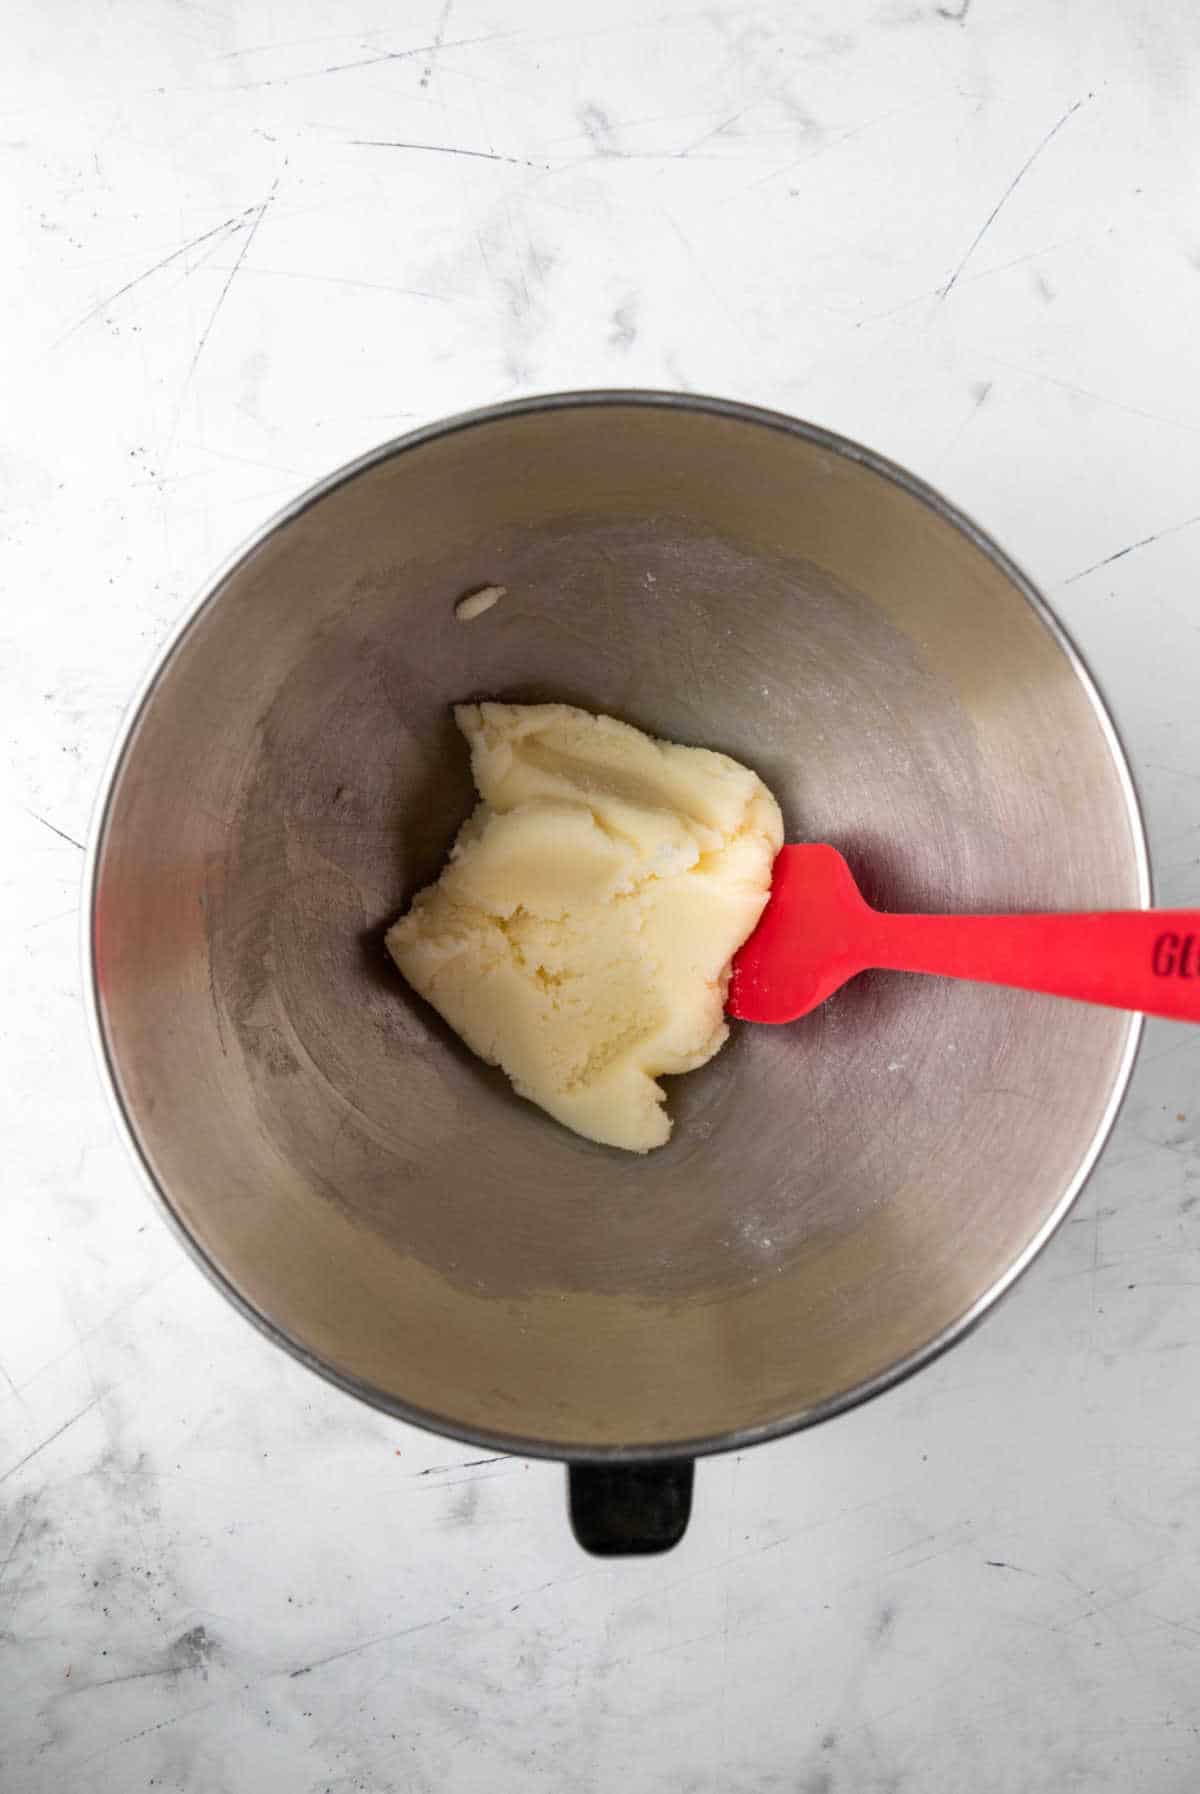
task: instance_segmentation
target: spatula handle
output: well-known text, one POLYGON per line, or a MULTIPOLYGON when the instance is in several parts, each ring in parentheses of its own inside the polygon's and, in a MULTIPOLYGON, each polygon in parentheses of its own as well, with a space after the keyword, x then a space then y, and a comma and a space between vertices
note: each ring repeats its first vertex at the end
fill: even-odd
POLYGON ((874 914, 867 964, 882 968, 927 973, 1021 988, 1181 1020, 1200 1021, 1200 911, 1159 911, 945 917, 874 914))

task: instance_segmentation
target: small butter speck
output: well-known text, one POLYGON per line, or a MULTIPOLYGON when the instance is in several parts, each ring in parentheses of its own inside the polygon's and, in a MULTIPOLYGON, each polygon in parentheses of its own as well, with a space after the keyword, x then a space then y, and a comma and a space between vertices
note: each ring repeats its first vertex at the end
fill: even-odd
POLYGON ((487 585, 463 596, 455 605, 455 617, 461 622, 468 622, 477 618, 489 610, 506 594, 507 588, 499 585, 487 585))

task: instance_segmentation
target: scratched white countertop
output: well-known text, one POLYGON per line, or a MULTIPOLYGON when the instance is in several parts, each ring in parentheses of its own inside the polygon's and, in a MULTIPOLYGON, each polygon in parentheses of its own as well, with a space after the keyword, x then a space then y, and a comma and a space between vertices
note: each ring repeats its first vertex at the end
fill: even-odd
POLYGON ((87 1045, 78 954, 81 852, 101 771, 130 691, 210 568, 291 494, 379 440, 451 411, 531 391, 610 384, 700 389, 782 407, 864 440, 943 487, 1030 569, 1079 641, 1115 707, 1147 803, 1159 902, 1200 904, 1200 205, 1200 16, 1192 0, 714 0, 709 6, 540 0, 18 0, 5 11, 0 99, 0 717, 5 738, 0 1035, 6 1115, 0 1219, 0 1787, 7 1794, 251 1791, 788 1794, 1165 1794, 1200 1781, 1200 1034, 1153 1024, 1118 1129, 1073 1216, 1017 1291, 970 1341, 901 1389, 808 1435, 701 1466, 691 1532, 668 1558, 609 1566, 580 1555, 567 1533, 562 1469, 482 1455, 390 1422, 325 1386, 256 1335, 207 1283, 160 1221, 115 1136, 87 1045))

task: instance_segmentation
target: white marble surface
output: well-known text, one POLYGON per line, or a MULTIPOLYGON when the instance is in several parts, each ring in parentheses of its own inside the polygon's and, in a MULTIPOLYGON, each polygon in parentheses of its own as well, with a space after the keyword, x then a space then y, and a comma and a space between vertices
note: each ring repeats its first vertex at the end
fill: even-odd
POLYGON ((1117 1135, 1074 1215, 1019 1290, 970 1342, 901 1390, 813 1434, 702 1467, 692 1532, 670 1558, 609 1568, 578 1555, 564 1525, 561 1470, 480 1455, 392 1424, 322 1385, 258 1338, 211 1289, 160 1223, 117 1142, 88 1054, 77 960, 80 848, 110 737, 139 673, 211 565, 283 500, 344 459, 415 422, 522 391, 605 383, 693 386, 799 411, 904 460, 978 515, 1047 589, 1110 691, 1148 803, 1160 901, 1200 903, 1200 491, 1198 15, 1192 0, 829 0, 575 6, 544 0, 110 0, 14 0, 0 63, 0 712, 5 740, 0 1033, 6 1114, 0 1281, 0 1785, 7 1794, 351 1790, 872 1794, 1193 1790, 1200 1775, 1200 1035, 1153 1025, 1117 1135))

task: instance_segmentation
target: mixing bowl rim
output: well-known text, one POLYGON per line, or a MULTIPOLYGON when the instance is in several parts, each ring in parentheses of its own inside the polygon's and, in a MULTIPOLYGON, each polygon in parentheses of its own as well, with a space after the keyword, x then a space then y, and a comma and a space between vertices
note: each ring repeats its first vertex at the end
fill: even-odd
POLYGON ((1143 1032, 1144 1017, 1134 1014, 1108 1101, 1089 1146, 1053 1208, 1021 1253, 960 1317, 920 1348, 852 1388, 786 1416, 712 1436, 632 1444, 556 1441, 458 1423, 453 1417, 431 1412, 333 1366, 251 1302, 188 1229, 154 1171, 120 1091, 113 1051, 106 1036, 95 955, 95 916, 100 870, 115 794, 143 713, 174 656, 238 567, 273 536, 319 501, 377 464, 465 430, 540 412, 620 406, 689 411, 750 424, 795 437, 866 468, 899 488, 965 536, 1012 582, 1061 647, 1092 706, 1121 785, 1135 859, 1140 905, 1151 906, 1152 884, 1144 817, 1128 758, 1107 702, 1075 642, 1035 585, 979 525, 927 483, 881 454, 822 426, 734 399, 653 389, 595 388, 528 396, 462 412, 394 437, 349 461, 292 498, 236 548, 210 575, 152 660, 122 720, 99 787, 87 843, 81 911, 84 987, 90 1037, 115 1120, 146 1186, 192 1258, 245 1319, 310 1370, 377 1410, 441 1436, 512 1455, 578 1462, 656 1462, 740 1449, 801 1430, 868 1401, 928 1365, 969 1334, 1027 1270, 1067 1216, 1105 1146, 1128 1088, 1143 1032))

